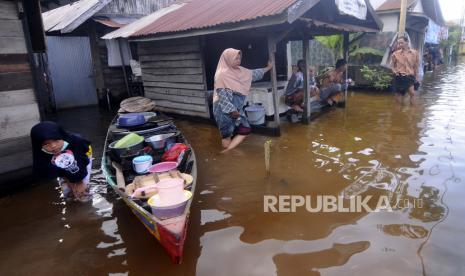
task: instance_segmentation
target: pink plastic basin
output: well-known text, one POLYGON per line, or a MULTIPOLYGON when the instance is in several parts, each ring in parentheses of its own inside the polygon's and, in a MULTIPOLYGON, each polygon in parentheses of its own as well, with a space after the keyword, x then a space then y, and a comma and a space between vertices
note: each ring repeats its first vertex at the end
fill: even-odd
POLYGON ((165 172, 176 169, 178 165, 178 163, 173 161, 170 161, 166 162, 161 162, 154 165, 149 168, 148 171, 151 173, 158 173, 165 172))

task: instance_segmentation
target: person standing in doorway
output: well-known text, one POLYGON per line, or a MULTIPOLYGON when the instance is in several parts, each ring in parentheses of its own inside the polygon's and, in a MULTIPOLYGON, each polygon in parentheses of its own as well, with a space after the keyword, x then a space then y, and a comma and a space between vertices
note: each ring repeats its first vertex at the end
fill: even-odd
POLYGON ((401 103, 403 97, 408 93, 410 97, 410 103, 414 105, 414 85, 417 80, 418 82, 419 58, 418 52, 414 49, 410 48, 407 37, 400 37, 397 42, 397 50, 392 54, 391 61, 391 66, 392 70, 395 75, 395 88, 396 98, 397 102, 401 103))

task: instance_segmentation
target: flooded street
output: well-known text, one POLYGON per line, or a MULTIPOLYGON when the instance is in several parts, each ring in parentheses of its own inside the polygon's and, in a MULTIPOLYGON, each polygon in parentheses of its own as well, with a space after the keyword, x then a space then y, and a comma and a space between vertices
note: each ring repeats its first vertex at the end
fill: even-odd
POLYGON ((66 203, 62 200, 56 182, 38 183, 32 187, 0 199, 0 216, 3 226, 0 230, 0 274, 5 275, 214 275, 402 275, 465 275, 465 220, 465 138, 465 61, 458 65, 427 74, 415 106, 395 104, 393 94, 376 92, 367 93, 357 92, 349 93, 347 108, 331 110, 308 125, 284 123, 279 138, 252 135, 236 150, 224 155, 220 154, 220 138, 217 129, 212 125, 182 121, 176 122, 196 150, 198 165, 198 180, 182 265, 173 265, 159 244, 106 184, 99 168, 103 142, 111 116, 92 108, 65 111, 57 118, 67 129, 81 133, 93 141, 95 155, 92 202, 87 204, 66 203), (387 195, 402 202, 390 212, 349 212, 311 213, 302 208, 293 213, 264 213, 264 195, 295 195, 374 196, 387 195), (264 142, 272 140, 271 173, 267 175, 264 162, 264 142))

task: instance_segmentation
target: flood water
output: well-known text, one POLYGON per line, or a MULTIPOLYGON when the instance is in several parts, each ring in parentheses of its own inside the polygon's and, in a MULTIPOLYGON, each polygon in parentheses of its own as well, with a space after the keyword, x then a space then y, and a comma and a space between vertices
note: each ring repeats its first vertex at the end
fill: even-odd
POLYGON ((308 125, 283 123, 281 138, 252 135, 235 151, 221 155, 218 130, 212 125, 182 121, 176 122, 194 147, 198 163, 198 180, 182 265, 173 265, 162 248, 107 186, 99 168, 99 158, 110 115, 92 108, 64 111, 57 120, 71 130, 82 133, 93 140, 96 156, 92 189, 94 196, 89 204, 64 203, 55 182, 37 183, 32 187, 0 199, 0 274, 7 275, 314 275, 465 275, 465 269, 465 199, 465 62, 458 65, 426 74, 421 93, 415 106, 397 104, 390 93, 349 93, 347 108, 331 110, 308 125), (371 196, 376 199, 384 194, 402 200, 391 212, 308 212, 303 207, 289 213, 264 212, 264 195, 318 195, 371 196), (269 175, 265 172, 263 144, 272 139, 271 170, 269 175))

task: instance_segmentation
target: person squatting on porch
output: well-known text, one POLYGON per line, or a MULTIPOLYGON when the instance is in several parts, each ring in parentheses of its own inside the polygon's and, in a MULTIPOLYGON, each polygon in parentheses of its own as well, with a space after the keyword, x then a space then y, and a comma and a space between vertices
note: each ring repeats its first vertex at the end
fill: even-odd
POLYGON ((321 82, 320 97, 322 104, 328 104, 332 106, 336 104, 342 100, 342 91, 346 90, 347 84, 345 78, 345 72, 347 68, 347 63, 345 59, 340 59, 336 61, 335 69, 328 72, 323 76, 321 82))
MULTIPOLYGON (((303 72, 304 66, 304 60, 299 60, 296 67, 293 68, 293 73, 287 84, 285 94, 285 101, 286 105, 290 106, 294 111, 299 112, 303 112, 304 92, 303 88, 304 86, 304 77, 303 72)), ((310 97, 316 96, 319 92, 317 86, 316 88, 315 75, 314 77, 315 70, 313 67, 309 67, 308 72, 309 75, 308 78, 310 97)))
POLYGON ((252 82, 262 79, 264 74, 273 67, 269 61, 267 67, 253 70, 250 70, 240 66, 242 57, 241 51, 233 48, 229 48, 224 50, 219 60, 214 79, 213 110, 214 116, 220 132, 222 139, 223 152, 229 151, 239 145, 251 131, 250 125, 244 112, 245 97, 249 92, 252 82))
POLYGON ((90 180, 91 167, 92 163, 92 150, 90 142, 78 135, 67 132, 60 126, 54 122, 49 121, 45 121, 35 125, 30 132, 33 154, 33 164, 34 174, 38 177, 51 179, 57 177, 63 193, 63 196, 67 199, 72 199, 83 202, 89 201, 91 198, 88 185, 90 180))
POLYGON ((395 87, 396 101, 400 103, 402 102, 402 98, 408 92, 410 99, 410 103, 414 105, 414 85, 418 80, 419 58, 418 52, 414 49, 410 48, 407 37, 400 37, 397 42, 397 50, 392 54, 391 61, 391 66, 392 70, 395 75, 395 79, 394 84, 395 87))

